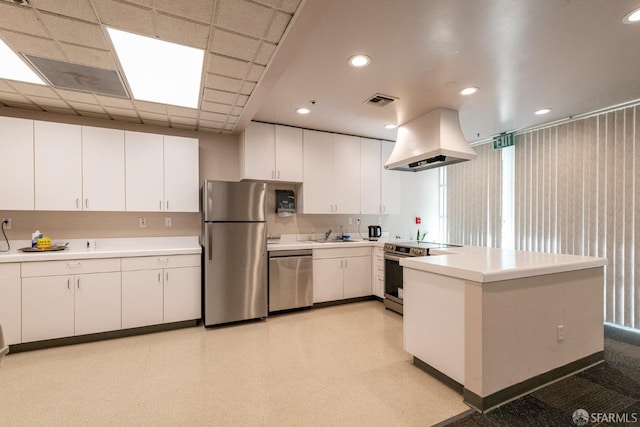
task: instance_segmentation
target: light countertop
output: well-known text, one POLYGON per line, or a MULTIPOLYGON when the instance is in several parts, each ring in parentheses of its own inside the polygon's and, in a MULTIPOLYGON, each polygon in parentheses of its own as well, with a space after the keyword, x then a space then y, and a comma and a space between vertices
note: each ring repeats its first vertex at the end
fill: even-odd
POLYGON ((571 271, 604 266, 608 261, 604 258, 536 252, 469 246, 446 249, 441 249, 432 251, 433 256, 425 257, 401 258, 400 263, 403 267, 462 279, 476 282, 484 283, 571 271))
POLYGON ((283 240, 279 242, 275 242, 269 241, 267 246, 269 251, 288 250, 311 249, 325 249, 357 247, 374 247, 378 246, 383 247, 385 240, 381 239, 377 241, 361 240, 347 241, 343 242, 337 241, 317 242, 306 240, 283 240))
POLYGON ((78 259, 111 258, 139 256, 149 256, 195 254, 200 254, 202 250, 200 245, 198 236, 185 236, 183 237, 153 237, 131 238, 87 239, 74 239, 70 240, 54 239, 52 244, 62 244, 69 241, 69 246, 66 250, 45 252, 22 252, 18 248, 31 247, 31 241, 11 241, 11 251, 0 253, 0 263, 42 261, 78 259), (90 242, 90 248, 87 247, 87 242, 90 242))

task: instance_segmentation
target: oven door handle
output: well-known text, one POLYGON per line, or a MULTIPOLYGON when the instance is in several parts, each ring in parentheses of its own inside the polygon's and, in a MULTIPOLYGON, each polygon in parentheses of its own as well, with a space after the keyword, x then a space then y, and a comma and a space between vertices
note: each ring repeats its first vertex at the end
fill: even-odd
POLYGON ((385 260, 397 261, 398 262, 403 258, 407 258, 404 256, 398 256, 387 254, 385 254, 384 257, 385 260))

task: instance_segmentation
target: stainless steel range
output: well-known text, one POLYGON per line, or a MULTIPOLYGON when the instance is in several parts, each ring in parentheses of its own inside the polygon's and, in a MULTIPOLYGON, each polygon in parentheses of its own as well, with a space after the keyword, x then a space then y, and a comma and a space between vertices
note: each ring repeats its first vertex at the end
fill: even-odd
POLYGON ((406 241, 408 242, 385 243, 384 248, 385 272, 385 294, 384 307, 401 314, 403 313, 403 297, 402 293, 403 287, 403 268, 399 265, 400 258, 410 257, 431 256, 431 249, 438 249, 454 247, 460 247, 456 245, 428 242, 406 241))

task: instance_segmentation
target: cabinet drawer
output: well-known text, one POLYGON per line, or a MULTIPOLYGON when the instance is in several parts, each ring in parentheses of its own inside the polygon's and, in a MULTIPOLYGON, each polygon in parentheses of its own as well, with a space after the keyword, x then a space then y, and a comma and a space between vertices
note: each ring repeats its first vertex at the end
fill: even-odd
POLYGON ((20 278, 20 263, 0 263, 0 279, 16 278, 20 278))
POLYGON ((313 258, 316 259, 343 258, 362 256, 371 256, 371 247, 359 247, 355 248, 343 248, 313 249, 313 258))
POLYGON ((383 257, 384 255, 384 249, 381 247, 374 247, 373 252, 374 250, 374 256, 379 257, 383 257))
POLYGON ((374 265, 376 268, 380 268, 384 269, 384 264, 385 266, 384 259, 385 258, 376 256, 374 258, 374 265))
POLYGON ((73 274, 102 273, 100 272, 116 272, 120 271, 120 258, 108 258, 104 259, 84 259, 57 261, 27 262, 22 263, 22 277, 30 277, 49 276, 73 274))
POLYGON ((384 279, 384 268, 375 267, 374 270, 374 277, 377 278, 381 278, 383 281, 384 279))
POLYGON ((158 256, 132 257, 126 258, 122 258, 122 271, 127 271, 144 270, 162 268, 191 267, 200 267, 200 255, 195 254, 193 255, 180 255, 158 256))

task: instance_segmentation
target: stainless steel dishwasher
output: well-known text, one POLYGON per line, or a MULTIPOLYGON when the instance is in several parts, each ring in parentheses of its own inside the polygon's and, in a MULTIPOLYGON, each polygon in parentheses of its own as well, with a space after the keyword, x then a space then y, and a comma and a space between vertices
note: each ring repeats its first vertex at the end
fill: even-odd
POLYGON ((269 313, 280 311, 306 307, 310 307, 313 303, 313 273, 312 250, 278 250, 269 252, 269 313))

